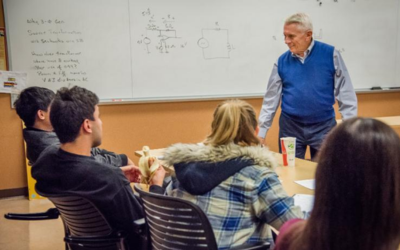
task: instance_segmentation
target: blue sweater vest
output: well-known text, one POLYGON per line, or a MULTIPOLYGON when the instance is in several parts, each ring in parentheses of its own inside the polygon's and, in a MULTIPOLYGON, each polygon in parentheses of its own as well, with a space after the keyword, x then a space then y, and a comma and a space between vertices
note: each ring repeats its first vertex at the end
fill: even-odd
POLYGON ((335 116, 333 105, 335 103, 334 90, 334 82, 335 70, 333 60, 334 47, 327 44, 316 41, 310 53, 306 58, 304 64, 297 58, 293 56, 289 50, 278 58, 278 71, 279 75, 282 80, 282 112, 296 121, 308 124, 320 122, 328 120, 335 116))

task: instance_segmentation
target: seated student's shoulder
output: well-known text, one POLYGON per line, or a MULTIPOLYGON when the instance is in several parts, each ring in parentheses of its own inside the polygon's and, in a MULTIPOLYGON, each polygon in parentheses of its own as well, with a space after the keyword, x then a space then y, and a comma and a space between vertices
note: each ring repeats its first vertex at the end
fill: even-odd
POLYGON ((251 154, 250 161, 252 162, 248 166, 242 169, 239 173, 245 177, 256 182, 268 178, 277 179, 276 173, 274 169, 278 165, 275 158, 272 153, 261 148, 257 147, 249 147, 248 149, 251 154))
POLYGON ((256 182, 256 183, 264 180, 267 179, 273 182, 278 179, 278 177, 276 173, 271 167, 256 165, 251 165, 244 168, 240 171, 239 170, 238 174, 243 176, 243 178, 247 179, 251 182, 256 182))
POLYGON ((306 221, 301 219, 292 219, 283 224, 283 225, 280 230, 279 233, 276 243, 275 250, 287 250, 294 249, 298 248, 297 244, 299 244, 299 240, 306 225, 306 221))
MULTIPOLYGON (((109 184, 116 185, 122 184, 122 186, 129 185, 129 182, 119 167, 117 168, 105 163, 97 161, 93 156, 86 156, 69 153, 56 146, 49 146, 42 154, 32 168, 32 176, 38 181, 46 181, 55 180, 69 176, 77 182, 90 180, 92 184, 96 183, 105 185, 109 184)), ((72 180, 68 183, 72 182, 72 180)))
POLYGON ((33 167, 37 166, 41 166, 45 163, 53 160, 57 154, 57 153, 59 149, 59 145, 51 145, 47 147, 40 153, 40 154, 36 161, 33 165, 33 167))
POLYGON ((35 164, 33 166, 33 170, 38 171, 42 171, 45 169, 56 169, 61 172, 66 171, 71 172, 75 171, 93 173, 98 173, 109 174, 116 173, 118 174, 123 172, 118 168, 113 167, 109 164, 98 161, 92 156, 87 156, 74 154, 63 150, 57 145, 53 145, 46 148, 42 153, 35 164))

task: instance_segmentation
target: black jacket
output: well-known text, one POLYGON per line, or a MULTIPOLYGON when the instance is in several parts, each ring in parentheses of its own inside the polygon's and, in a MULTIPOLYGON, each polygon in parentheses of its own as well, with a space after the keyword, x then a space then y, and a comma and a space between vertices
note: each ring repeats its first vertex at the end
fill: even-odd
MULTIPOLYGON (((50 146, 54 146, 59 147, 60 145, 59 139, 55 133, 33 128, 25 128, 23 131, 23 136, 26 143, 27 151, 27 157, 31 166, 36 162, 40 155, 46 148, 50 146)), ((99 162, 107 163, 114 166, 119 167, 127 165, 127 156, 124 154, 116 154, 112 152, 103 149, 97 148, 92 148, 91 153, 95 158, 99 162)))

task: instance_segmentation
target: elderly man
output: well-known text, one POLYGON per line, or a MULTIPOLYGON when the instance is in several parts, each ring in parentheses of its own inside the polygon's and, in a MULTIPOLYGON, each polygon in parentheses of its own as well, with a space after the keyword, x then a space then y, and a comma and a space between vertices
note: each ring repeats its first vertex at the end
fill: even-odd
MULTIPOLYGON (((259 135, 261 143, 265 144, 265 137, 271 125, 280 101, 282 111, 279 122, 279 137, 296 137, 296 157, 304 158, 307 146, 309 145, 312 159, 316 155, 325 136, 336 124, 334 108, 335 98, 338 102, 339 110, 343 119, 357 116, 357 99, 347 69, 339 52, 332 46, 312 39, 313 27, 310 19, 305 13, 297 13, 286 19, 284 26, 284 38, 289 50, 280 56, 274 66, 268 84, 259 119, 260 128, 259 135)), ((281 146, 279 142, 279 148, 281 153, 281 146)))

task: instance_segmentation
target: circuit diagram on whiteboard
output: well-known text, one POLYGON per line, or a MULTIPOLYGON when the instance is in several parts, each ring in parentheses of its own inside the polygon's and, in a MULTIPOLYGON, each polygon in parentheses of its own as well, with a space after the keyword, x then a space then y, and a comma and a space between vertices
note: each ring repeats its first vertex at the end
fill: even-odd
POLYGON ((141 34, 141 38, 137 41, 137 44, 142 45, 144 50, 149 54, 154 52, 163 53, 169 53, 175 50, 180 49, 184 49, 187 44, 182 38, 177 35, 177 31, 175 28, 175 17, 170 14, 157 18, 157 16, 151 12, 150 7, 148 9, 142 12, 142 17, 147 19, 147 23, 143 34, 141 34))
POLYGON ((230 52, 235 48, 230 44, 229 39, 229 29, 222 29, 218 27, 213 29, 202 29, 202 36, 197 43, 200 48, 202 48, 203 56, 204 59, 230 59, 230 52))

